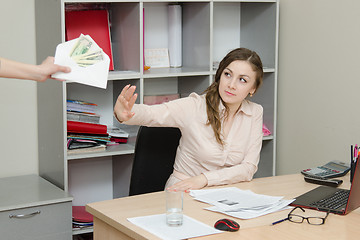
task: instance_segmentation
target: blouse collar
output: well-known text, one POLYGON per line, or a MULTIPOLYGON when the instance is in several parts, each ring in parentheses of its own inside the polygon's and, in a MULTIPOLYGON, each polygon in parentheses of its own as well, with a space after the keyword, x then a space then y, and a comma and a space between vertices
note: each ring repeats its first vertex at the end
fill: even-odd
MULTIPOLYGON (((237 112, 238 115, 241 111, 242 112, 247 115, 251 116, 252 114, 251 106, 250 105, 249 100, 245 99, 242 102, 242 103, 239 110, 237 112)), ((220 99, 219 109, 221 113, 224 113, 225 109, 225 107, 222 101, 220 99)))

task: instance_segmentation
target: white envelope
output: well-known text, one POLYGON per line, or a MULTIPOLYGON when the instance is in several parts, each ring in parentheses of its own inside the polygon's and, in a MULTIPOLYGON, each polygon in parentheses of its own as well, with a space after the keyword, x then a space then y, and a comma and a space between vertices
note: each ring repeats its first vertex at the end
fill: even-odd
MULTIPOLYGON (((110 59, 104 51, 104 60, 96 63, 87 67, 82 67, 78 66, 74 60, 70 57, 70 53, 74 45, 79 39, 74 39, 60 44, 56 48, 55 59, 54 63, 59 65, 68 66, 71 68, 71 72, 67 73, 59 72, 51 75, 53 78, 57 78, 92 86, 106 89, 107 85, 108 76, 109 70, 110 59)), ((101 49, 91 38, 88 34, 86 37, 90 38, 93 42, 92 50, 96 50, 101 49)))

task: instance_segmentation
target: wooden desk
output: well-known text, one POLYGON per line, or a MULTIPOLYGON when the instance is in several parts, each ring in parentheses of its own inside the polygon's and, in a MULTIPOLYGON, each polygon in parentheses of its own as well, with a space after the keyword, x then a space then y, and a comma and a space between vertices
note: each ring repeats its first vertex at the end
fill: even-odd
MULTIPOLYGON (((313 226, 306 223, 298 224, 287 221, 270 227, 271 223, 287 217, 289 210, 278 212, 253 219, 247 220, 236 219, 242 228, 237 232, 232 233, 228 232, 196 238, 197 239, 240 239, 244 240, 249 239, 253 240, 256 239, 306 239, 304 240, 334 239, 338 240, 345 239, 358 239, 360 235, 360 208, 344 216, 330 214, 327 219, 325 224, 320 226, 313 226)), ((94 215, 94 236, 95 240, 120 239, 159 239, 159 238, 129 222, 127 218, 147 215, 160 214, 165 212, 165 196, 164 192, 158 192, 142 195, 134 196, 88 204, 86 207, 87 211, 94 215)), ((306 183, 301 174, 288 175, 255 179, 250 182, 239 183, 232 185, 244 190, 249 189, 256 193, 277 196, 283 196, 287 199, 293 198, 318 186, 314 184, 306 183)), ((184 214, 211 226, 220 218, 231 217, 222 214, 204 210, 209 205, 195 200, 187 193, 184 199, 184 214)), ((350 187, 349 176, 344 176, 344 183, 339 187, 346 188, 350 187)))

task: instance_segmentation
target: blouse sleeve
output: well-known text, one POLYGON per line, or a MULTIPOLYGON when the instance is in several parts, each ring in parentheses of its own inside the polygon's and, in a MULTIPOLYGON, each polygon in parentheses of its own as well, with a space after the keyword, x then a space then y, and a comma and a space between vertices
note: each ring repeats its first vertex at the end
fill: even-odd
POLYGON ((243 181, 250 181, 257 170, 257 166, 260 158, 260 153, 262 145, 262 141, 263 135, 262 131, 263 119, 263 107, 257 104, 252 117, 251 131, 250 138, 250 143, 243 161, 239 164, 229 167, 222 168, 222 169, 205 172, 203 173, 208 180, 208 186, 228 184, 231 184, 243 181))
POLYGON ((130 125, 140 125, 156 127, 176 127, 181 128, 187 124, 192 118, 195 114, 197 106, 196 100, 199 96, 193 93, 188 97, 175 100, 166 103, 155 105, 135 104, 132 110, 135 114, 131 119, 122 123, 130 125))

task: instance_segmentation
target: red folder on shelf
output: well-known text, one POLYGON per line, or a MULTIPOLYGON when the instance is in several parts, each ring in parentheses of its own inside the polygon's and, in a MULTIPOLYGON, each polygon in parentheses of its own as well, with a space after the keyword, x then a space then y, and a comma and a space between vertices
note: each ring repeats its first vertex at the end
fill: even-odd
POLYGON ((129 138, 117 138, 111 137, 110 140, 111 142, 120 143, 127 143, 128 139, 129 138))
POLYGON ((109 23, 108 10, 83 10, 81 11, 67 11, 65 14, 66 40, 71 40, 79 37, 81 33, 85 35, 89 35, 108 56, 109 56, 110 60, 109 70, 114 70, 113 59, 112 55, 111 42, 109 23))
POLYGON ((85 206, 72 206, 72 210, 73 220, 79 222, 93 222, 93 215, 89 213, 85 210, 85 206))
POLYGON ((90 123, 81 122, 73 121, 67 121, 67 132, 70 133, 76 133, 91 134, 108 135, 107 131, 107 127, 106 125, 90 123))

